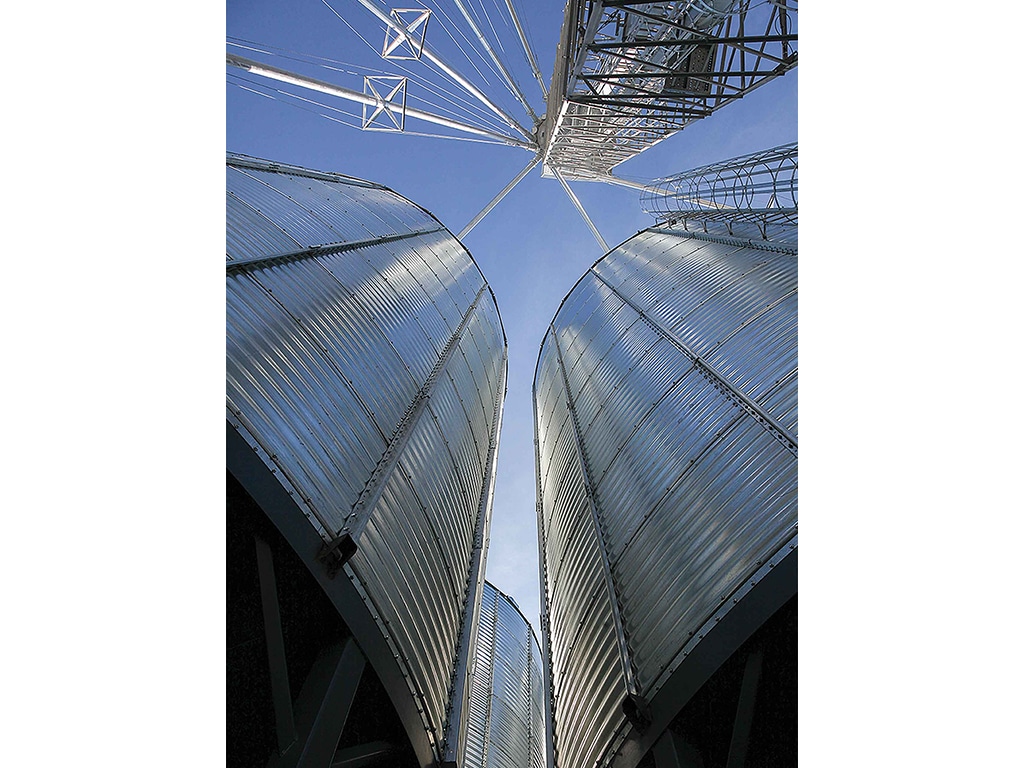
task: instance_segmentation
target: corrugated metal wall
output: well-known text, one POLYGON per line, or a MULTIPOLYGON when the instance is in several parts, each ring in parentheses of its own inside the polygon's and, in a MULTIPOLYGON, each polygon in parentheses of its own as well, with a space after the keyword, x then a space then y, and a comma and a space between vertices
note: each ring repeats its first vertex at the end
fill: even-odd
POLYGON ((539 645, 530 626, 510 598, 486 582, 481 610, 472 681, 470 712, 464 768, 544 768, 546 763, 543 677, 539 645))
POLYGON ((263 449, 273 470, 327 544, 344 531, 351 532, 359 549, 345 566, 402 668, 436 754, 440 754, 462 621, 466 613, 470 572, 475 529, 482 524, 494 476, 488 454, 496 442, 506 378, 506 341, 492 293, 469 254, 432 216, 384 187, 358 180, 229 155, 227 167, 227 418, 251 444, 263 449), (371 500, 366 511, 356 505, 371 500))
POLYGON ((585 768, 609 762, 630 728, 621 706, 627 693, 651 700, 683 661, 683 648, 770 557, 795 539, 797 518, 797 269, 795 248, 761 248, 662 228, 644 231, 611 252, 584 275, 563 302, 542 344, 534 385, 538 443, 539 521, 553 685, 556 764, 559 768, 585 768))

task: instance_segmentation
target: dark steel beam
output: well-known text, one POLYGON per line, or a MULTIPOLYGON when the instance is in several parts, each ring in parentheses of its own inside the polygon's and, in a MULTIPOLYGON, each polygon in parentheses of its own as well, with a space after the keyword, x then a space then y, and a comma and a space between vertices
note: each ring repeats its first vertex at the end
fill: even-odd
POLYGON ((710 622, 702 640, 696 643, 675 672, 650 702, 652 725, 642 734, 632 728, 612 763, 613 768, 630 768, 637 765, 658 740, 683 708, 730 656, 780 608, 797 593, 797 550, 794 541, 782 549, 752 581, 754 585, 740 600, 716 620, 710 622))
POLYGON ((287 663, 273 563, 273 556, 269 546, 261 537, 255 536, 255 544, 271 687, 271 692, 274 710, 279 752, 284 755, 297 739, 288 674, 287 663))
POLYGON ((635 11, 634 6, 643 6, 655 4, 656 0, 606 0, 603 4, 606 7, 621 7, 628 8, 635 11))
POLYGON ((695 747, 670 729, 665 731, 652 748, 656 768, 704 768, 703 759, 695 747))
MULTIPOLYGON (((660 79, 670 76, 686 77, 710 82, 714 84, 718 82, 714 78, 723 78, 745 76, 752 77, 758 75, 768 74, 774 72, 774 68, 770 70, 722 70, 689 72, 684 70, 665 68, 665 72, 611 74, 607 73, 589 75, 581 74, 578 79, 587 81, 594 80, 618 84, 619 80, 640 79, 660 79)), ((631 57, 616 57, 627 59, 631 57)))
POLYGON ((754 713, 762 660, 762 653, 753 651, 747 659, 734 724, 727 761, 726 768, 744 768, 746 760, 754 717, 754 713))
POLYGON ((384 761, 396 751, 394 745, 380 740, 338 750, 330 768, 366 768, 377 765, 384 765, 384 761))
MULTIPOLYGON (((709 110, 702 111, 691 109, 660 104, 644 104, 639 98, 635 101, 625 101, 620 98, 614 99, 606 99, 602 97, 571 97, 566 99, 568 102, 591 106, 603 106, 608 105, 612 106, 635 107, 639 106, 658 110, 684 114, 700 118, 709 116, 713 111, 709 110)), ((649 99, 649 97, 640 97, 644 99, 649 99)))
MULTIPOLYGON (((708 34, 694 33, 694 39, 676 39, 641 41, 621 41, 602 43, 593 43, 588 46, 588 50, 597 51, 635 48, 680 47, 687 44, 718 43, 731 46, 742 46, 746 44, 778 42, 783 43, 797 42, 798 36, 794 34, 786 35, 748 35, 728 37, 716 37, 708 34)), ((752 53, 757 53, 756 49, 747 49, 752 53)))
MULTIPOLYGON (((653 3, 646 2, 642 3, 631 3, 632 7, 629 8, 628 13, 638 17, 644 18, 684 32, 691 36, 686 40, 691 40, 697 38, 707 38, 713 34, 709 31, 704 31, 685 25, 678 21, 671 20, 662 13, 650 13, 639 9, 635 6, 642 5, 650 5, 653 3)), ((619 3, 605 3, 611 7, 621 6, 619 3)))
MULTIPOLYGON (((684 110, 693 110, 705 106, 705 102, 713 100, 710 95, 702 95, 695 97, 688 97, 684 94, 652 92, 642 92, 639 88, 635 88, 636 93, 617 93, 613 95, 602 95, 598 96, 584 95, 574 95, 567 98, 568 102, 601 106, 605 105, 644 106, 655 109, 684 110), (685 106, 671 106, 678 103, 685 106)), ((636 119, 642 119, 646 116, 629 111, 627 114, 636 119)), ((739 98, 738 95, 723 98, 739 98)), ((586 114, 579 117, 586 119, 586 114)))
POLYGON ((341 643, 335 644, 319 657, 312 668, 296 703, 296 707, 301 733, 299 743, 282 757, 278 768, 330 768, 354 700, 366 661, 352 637, 341 643))
MULTIPOLYGON (((789 24, 788 23, 788 12, 783 4, 781 7, 777 6, 778 16, 780 24, 780 28, 783 35, 788 35, 789 24)), ((783 56, 789 56, 789 46, 788 41, 783 41, 783 56)))
POLYGON ((288 542, 336 608, 362 649, 384 687, 409 739, 421 768, 428 768, 434 764, 434 753, 417 706, 400 665, 383 639, 378 625, 351 578, 330 579, 316 560, 324 541, 268 465, 272 460, 237 420, 228 419, 226 427, 226 449, 228 470, 242 485, 288 542))
MULTIPOLYGON (((665 75, 641 75, 634 77, 627 75, 615 75, 587 76, 585 83, 596 98, 604 98, 604 94, 600 94, 589 84, 590 79, 607 83, 632 92, 615 95, 625 98, 634 98, 638 97, 649 98, 664 98, 676 101, 683 100, 676 96, 674 91, 672 95, 663 95, 662 91, 656 90, 628 82, 621 82, 630 80, 665 79, 665 75)), ((590 95, 585 98, 592 98, 590 95)))
POLYGON ((601 55, 601 61, 611 58, 618 60, 630 61, 645 67, 649 67, 662 70, 666 73, 671 73, 677 71, 672 66, 660 64, 613 50, 605 50, 601 55))

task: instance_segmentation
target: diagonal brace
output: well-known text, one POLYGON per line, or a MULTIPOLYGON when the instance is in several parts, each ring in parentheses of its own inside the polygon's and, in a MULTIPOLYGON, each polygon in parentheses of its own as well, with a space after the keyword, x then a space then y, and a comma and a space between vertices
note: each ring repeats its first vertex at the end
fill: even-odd
POLYGON ((468 234, 522 179, 537 165, 540 160, 540 156, 538 153, 509 184, 479 213, 474 218, 457 236, 460 240, 468 234))
POLYGON ((323 768, 331 765, 355 698, 366 660, 352 637, 341 643, 337 643, 326 650, 314 664, 296 703, 296 709, 301 741, 281 757, 279 768, 323 768))
POLYGON ((551 169, 554 174, 561 184, 564 190, 590 229, 602 250, 602 253, 607 253, 610 249, 597 228, 585 210, 578 198, 568 185, 561 173, 558 169, 552 166, 551 169))

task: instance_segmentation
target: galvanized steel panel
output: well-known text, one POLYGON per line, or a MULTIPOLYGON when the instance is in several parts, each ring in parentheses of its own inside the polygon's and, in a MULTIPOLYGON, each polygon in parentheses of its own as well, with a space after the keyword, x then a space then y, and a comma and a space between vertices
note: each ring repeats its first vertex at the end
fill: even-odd
MULTIPOLYGON (((247 173, 290 202, 292 208, 287 219, 295 230, 306 233, 309 244, 339 242, 386 234, 393 234, 405 230, 392 228, 379 219, 372 208, 361 203, 361 199, 378 191, 363 187, 358 189, 330 183, 323 180, 272 172, 249 171, 247 173)), ((283 212, 287 209, 284 201, 277 201, 275 205, 283 212)))
POLYGON ((621 706, 627 691, 651 701, 679 665, 683 647, 761 565, 796 536, 796 446, 764 424, 751 409, 758 409, 791 435, 796 435, 797 351, 796 257, 789 253, 732 242, 712 242, 663 228, 640 233, 599 260, 564 300, 541 347, 535 380, 542 555, 547 584, 548 645, 551 654, 554 733, 558 768, 588 768, 609 763, 629 728, 621 706), (621 616, 632 684, 625 675, 612 621, 621 616), (610 565, 612 593, 601 585, 601 552, 610 565), (560 366, 554 339, 563 350, 560 366), (590 504, 600 520, 596 530, 590 504))
POLYGON ((375 609, 386 622, 398 653, 405 659, 411 683, 424 710, 424 725, 438 739, 442 732, 462 606, 454 593, 449 579, 443 572, 443 556, 431 534, 429 510, 424 510, 412 485, 402 470, 392 474, 359 542, 359 549, 350 562, 352 569, 363 584, 375 609))
POLYGON ((227 192, 226 215, 226 252, 228 261, 240 258, 290 252, 301 249, 302 244, 279 227, 270 219, 244 200, 240 200, 230 188, 227 192))
POLYGON ((615 636, 612 597, 608 592, 601 556, 601 537, 595 527, 576 447, 578 437, 573 426, 557 364, 549 362, 556 357, 555 345, 546 339, 539 366, 558 375, 546 402, 544 424, 558 423, 556 443, 550 444, 546 434, 541 458, 554 470, 543 487, 553 490, 541 493, 541 517, 545 535, 543 556, 551 589, 547 608, 551 629, 549 643, 552 670, 556 681, 556 704, 553 712, 556 725, 556 765, 591 764, 601 749, 600 736, 613 722, 619 721, 618 706, 625 691, 615 636))
MULTIPOLYGON (((455 453, 460 457, 456 462, 459 474, 463 479, 465 487, 472 488, 479 485, 485 472, 489 438, 489 424, 485 423, 487 413, 478 407, 478 398, 472 393, 479 393, 479 389, 474 382, 474 375, 463 356, 459 354, 453 356, 446 369, 446 375, 452 390, 452 396, 456 398, 465 418, 471 429, 462 432, 454 448, 455 453)), ((449 384, 444 382, 438 385, 442 392, 446 392, 449 384)))
POLYGON ((346 280, 355 296, 371 307, 373 319, 410 372, 414 381, 421 383, 426 379, 444 344, 444 340, 432 339, 424 332, 422 324, 415 314, 417 306, 408 295, 418 288, 398 261, 396 251, 388 243, 341 254, 337 262, 344 263, 346 280))
MULTIPOLYGON (((227 189, 236 199, 243 200, 270 220, 279 229, 298 242, 301 248, 330 243, 360 241, 382 234, 366 226, 359 218, 365 218, 365 211, 361 209, 353 211, 339 210, 333 222, 334 227, 314 215, 299 203, 278 189, 274 185, 281 174, 228 166, 227 189)), ((325 183, 322 194, 327 195, 330 187, 325 183)), ((319 185, 324 182, 313 182, 319 185)))
MULTIPOLYGON (((418 378, 390 339, 396 330, 386 325, 382 314, 355 280, 350 265, 366 262, 362 254, 368 247, 353 251, 316 257, 316 264, 296 289, 296 293, 305 292, 310 303, 295 315, 303 319, 303 328, 320 344, 337 368, 363 400, 384 438, 390 436, 423 380, 423 375, 418 378), (378 386, 381 381, 390 382, 388 387, 378 386), (325 279, 324 270, 333 279, 325 279)), ((305 271, 302 262, 295 262, 277 270, 289 276, 305 271)))
POLYGON ((227 286, 227 397, 229 409, 237 416, 271 456, 277 456, 278 467, 296 488, 302 489, 306 501, 326 531, 339 531, 361 487, 357 478, 369 475, 386 443, 356 394, 338 375, 313 339, 280 302, 248 274, 230 277, 227 286), (337 471, 341 465, 351 469, 350 473, 337 471))
POLYGON ((495 302, 471 256, 430 215, 389 190, 357 180, 253 160, 228 157, 227 392, 229 414, 248 440, 264 447, 272 470, 298 495, 316 530, 327 543, 354 520, 354 505, 363 497, 376 501, 359 515, 357 550, 345 567, 381 629, 379 641, 391 648, 410 688, 390 695, 412 696, 438 759, 449 713, 449 698, 466 608, 479 594, 467 594, 475 537, 494 479, 487 457, 498 439, 492 428, 504 394, 506 342, 495 302))
POLYGON ((431 215, 419 207, 410 203, 406 200, 398 198, 388 190, 377 188, 367 190, 361 197, 360 201, 364 206, 385 222, 385 225, 397 232, 419 229, 432 225, 435 221, 431 215))
POLYGON ((543 676, 539 646, 532 630, 513 601, 486 582, 481 608, 471 692, 470 712, 464 768, 545 768, 547 757, 544 724, 543 676))

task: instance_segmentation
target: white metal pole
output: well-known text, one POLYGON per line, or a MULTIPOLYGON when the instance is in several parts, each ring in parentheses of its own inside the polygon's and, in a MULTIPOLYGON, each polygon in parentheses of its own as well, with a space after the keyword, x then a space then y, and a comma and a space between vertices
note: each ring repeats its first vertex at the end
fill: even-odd
POLYGON ((458 239, 462 239, 528 174, 540 161, 540 157, 538 153, 520 172, 472 221, 458 234, 458 239))
POLYGON ((506 4, 533 72, 534 75, 541 88, 545 99, 547 98, 548 91, 535 57, 526 38, 513 5, 512 0, 506 0, 506 4))
POLYGON ((556 167, 550 167, 554 174, 586 223, 602 249, 602 253, 606 253, 610 250, 608 246, 576 196, 568 185, 561 173, 556 167))
MULTIPOLYGON (((227 53, 226 64, 272 79, 288 83, 380 109, 386 106, 384 100, 272 66, 227 53)), ((494 139, 509 145, 531 150, 536 150, 535 146, 514 138, 466 124, 414 108, 406 106, 404 110, 407 117, 413 117, 457 130, 494 139)))
MULTIPOLYGON (((457 83, 505 121, 509 125, 531 142, 534 142, 533 136, 513 118, 502 110, 489 99, 476 87, 429 49, 424 41, 421 47, 421 54, 438 67, 457 83)), ((404 39, 415 50, 417 44, 409 35, 403 25, 397 23, 378 8, 369 0, 356 0, 404 39)))

